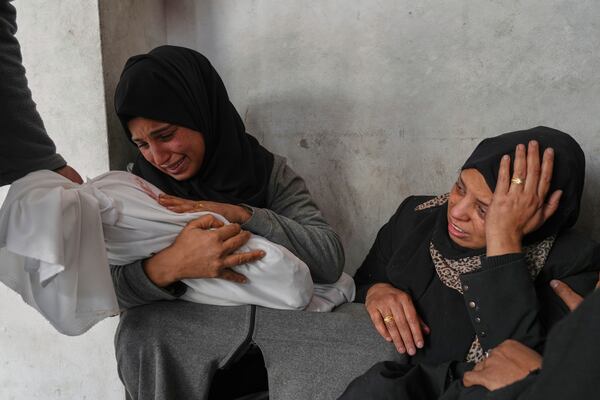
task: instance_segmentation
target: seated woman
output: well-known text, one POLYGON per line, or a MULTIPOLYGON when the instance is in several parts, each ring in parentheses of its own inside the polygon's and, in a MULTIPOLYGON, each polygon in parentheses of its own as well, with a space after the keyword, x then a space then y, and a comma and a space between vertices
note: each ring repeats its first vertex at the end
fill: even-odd
MULTIPOLYGON (((217 369, 241 364, 237 360, 256 350, 258 330, 277 333, 281 323, 270 315, 257 322, 265 312, 259 306, 215 307, 178 301, 187 289, 182 280, 216 275, 226 279, 242 279, 239 275, 231 274, 231 268, 262 257, 258 251, 234 252, 246 242, 245 232, 256 234, 286 248, 306 264, 313 282, 330 284, 338 280, 343 270, 344 256, 339 238, 323 217, 300 177, 286 165, 285 159, 268 151, 246 132, 243 121, 229 100, 226 89, 217 72, 206 58, 193 50, 171 46, 162 46, 148 53, 130 58, 126 64, 115 92, 115 108, 128 137, 140 149, 132 172, 153 184, 167 194, 194 202, 196 211, 215 212, 243 229, 240 233, 223 231, 224 227, 208 231, 210 224, 201 225, 204 229, 183 230, 172 245, 150 257, 128 265, 111 267, 119 304, 126 309, 121 318, 115 341, 119 374, 131 398, 204 398, 217 369), (212 232, 220 233, 217 241, 212 232)), ((347 380, 356 371, 345 368, 330 382, 318 383, 308 374, 304 378, 309 384, 326 388, 347 380)), ((229 380, 238 380, 264 367, 260 360, 229 380)), ((300 378, 296 368, 281 380, 279 387, 289 386, 291 373, 300 378)), ((269 392, 277 393, 276 383, 270 381, 269 392)), ((309 330, 305 324, 294 329, 300 332, 309 330)), ((213 392, 213 397, 225 399, 226 395, 213 392)), ((279 371, 273 371, 268 378, 273 380, 279 371)), ((227 379, 222 387, 232 388, 227 379)), ((161 204, 171 206, 161 198, 161 204)), ((293 320, 303 318, 294 314, 293 320)), ((270 360, 271 367, 278 360, 270 360)))
POLYGON ((600 246, 587 237, 570 229, 577 220, 584 180, 585 160, 583 151, 573 138, 562 132, 544 126, 528 130, 509 133, 482 141, 464 164, 450 194, 436 197, 413 196, 405 200, 387 224, 382 227, 372 248, 355 276, 358 301, 364 301, 375 327, 386 340, 393 341, 400 352, 408 352, 411 356, 410 364, 423 364, 417 369, 392 363, 378 364, 348 387, 343 399, 398 398, 437 398, 451 377, 447 368, 436 369, 436 374, 429 374, 426 365, 465 361, 474 362, 482 360, 488 351, 510 337, 540 352, 549 328, 569 311, 554 294, 549 284, 552 279, 562 279, 582 294, 593 290, 597 275, 593 272, 600 267, 600 246))
MULTIPOLYGON (((81 334, 103 318, 118 313, 114 291, 107 267, 108 263, 122 265, 150 256, 171 245, 182 229, 198 228, 197 218, 208 215, 214 224, 230 224, 222 216, 209 212, 175 213, 157 203, 162 192, 151 184, 127 172, 109 172, 80 185, 48 170, 34 172, 14 182, 0 211, 0 280, 22 295, 25 301, 34 307, 60 332, 71 335, 81 334), (88 288, 84 294, 77 288, 88 288)), ((234 305, 253 304, 279 309, 305 309, 309 311, 329 311, 341 303, 354 300, 353 279, 346 275, 335 284, 313 286, 308 267, 287 249, 256 235, 252 236, 238 251, 262 250, 265 257, 231 269, 244 278, 244 283, 222 279, 187 279, 182 281, 188 288, 181 299, 197 303, 219 305, 234 305)))

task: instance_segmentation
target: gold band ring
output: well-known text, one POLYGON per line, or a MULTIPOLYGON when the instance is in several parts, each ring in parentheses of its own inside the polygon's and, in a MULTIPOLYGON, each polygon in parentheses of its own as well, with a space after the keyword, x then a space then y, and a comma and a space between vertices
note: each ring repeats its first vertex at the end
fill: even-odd
POLYGON ((517 177, 513 177, 511 180, 512 183, 519 185, 523 184, 525 182, 524 179, 519 178, 517 177))
POLYGON ((394 319, 392 315, 385 315, 383 319, 384 323, 389 323, 394 321, 394 319))

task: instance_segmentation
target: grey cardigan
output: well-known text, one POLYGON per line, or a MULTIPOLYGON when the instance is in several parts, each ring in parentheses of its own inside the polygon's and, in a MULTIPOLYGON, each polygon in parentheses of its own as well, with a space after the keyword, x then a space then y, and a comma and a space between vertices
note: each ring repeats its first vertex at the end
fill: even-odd
MULTIPOLYGON (((327 223, 312 198, 302 178, 287 165, 285 158, 276 155, 269 183, 266 208, 249 207, 252 211, 252 217, 241 227, 287 248, 307 264, 311 272, 313 280, 318 283, 334 283, 342 273, 344 265, 344 253, 339 237, 327 223)), ((115 288, 121 307, 128 308, 162 300, 173 300, 181 296, 187 289, 183 284, 176 284, 166 288, 159 288, 147 277, 140 261, 124 266, 110 266, 115 288)))

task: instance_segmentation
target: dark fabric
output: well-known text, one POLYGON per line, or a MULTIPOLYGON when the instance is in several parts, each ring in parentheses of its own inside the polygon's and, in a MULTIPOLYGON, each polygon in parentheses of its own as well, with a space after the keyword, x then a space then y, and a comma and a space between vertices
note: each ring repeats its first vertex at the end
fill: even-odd
MULTIPOLYGON (((542 369, 533 372, 523 379, 503 388, 493 391, 489 391, 480 386, 465 388, 460 381, 462 374, 447 388, 440 400, 552 400, 575 399, 596 399, 600 397, 600 390, 598 384, 600 380, 600 347, 597 342, 600 335, 600 290, 592 294, 581 304, 579 308, 554 327, 548 336, 548 341, 543 357, 542 369)), ((442 374, 445 370, 444 365, 435 370, 435 374, 442 374)))
POLYGON ((565 318, 553 328, 548 337, 548 342, 544 352, 542 369, 533 372, 523 379, 501 389, 490 391, 481 386, 466 388, 462 385, 462 377, 465 371, 472 369, 473 365, 464 363, 444 363, 436 366, 420 365, 414 367, 390 362, 376 364, 365 374, 353 381, 340 400, 351 400, 399 399, 408 400, 552 400, 575 399, 597 399, 600 395, 598 384, 600 380, 600 347, 597 342, 600 335, 600 290, 590 295, 575 312, 565 318))
POLYGON ((425 345, 410 361, 414 364, 422 362, 436 364, 452 360, 463 361, 476 333, 485 328, 486 338, 481 341, 489 348, 510 337, 517 338, 536 346, 543 346, 545 332, 550 326, 569 312, 549 286, 550 279, 562 279, 583 294, 590 292, 597 280, 597 274, 591 273, 600 267, 600 248, 598 244, 578 232, 570 230, 558 236, 549 255, 545 265, 535 281, 528 276, 525 262, 521 257, 504 256, 504 263, 497 264, 493 258, 483 261, 483 268, 462 278, 472 282, 465 296, 443 284, 437 275, 429 251, 429 241, 427 234, 436 223, 438 214, 447 212, 445 206, 415 212, 414 208, 432 197, 419 196, 406 199, 395 214, 381 229, 373 246, 355 276, 357 287, 357 301, 364 302, 367 290, 376 282, 386 282, 411 294, 418 312, 431 329, 431 334, 426 336, 425 345), (473 300, 479 309, 471 309, 467 304, 473 300), (513 298, 509 307, 506 303, 508 298, 513 298), (511 282, 502 285, 498 282, 511 282))
POLYGON ((354 380, 338 400, 397 400, 401 399, 422 400, 437 399, 447 385, 449 369, 449 362, 437 367, 424 364, 416 366, 399 364, 394 362, 381 362, 373 366, 363 375, 354 380), (405 384, 397 384, 399 379, 405 384))
POLYGON ((254 400, 261 397, 264 392, 268 393, 268 381, 267 372, 263 355, 258 347, 252 346, 239 360, 227 368, 217 370, 211 382, 208 400, 254 400), (254 395, 247 395, 251 393, 254 395))
POLYGON ((55 145, 47 134, 28 87, 25 70, 23 66, 19 43, 15 36, 17 29, 15 8, 6 0, 0 0, 0 140, 0 185, 9 184, 31 172, 42 169, 54 170, 66 165, 65 160, 56 153, 55 145))
POLYGON ((552 147, 555 151, 554 166, 549 194, 559 189, 563 191, 558 210, 543 226, 524 239, 526 243, 533 243, 574 225, 578 217, 585 176, 585 155, 578 143, 569 134, 547 127, 539 126, 532 129, 508 133, 484 140, 479 144, 461 169, 475 168, 482 174, 491 190, 495 190, 498 174, 500 161, 503 155, 509 154, 514 161, 515 148, 519 144, 527 145, 530 140, 538 140, 541 156, 546 148, 552 147))
POLYGON ((600 291, 597 290, 582 303, 579 308, 555 327, 549 335, 546 349, 543 355, 543 365, 541 371, 531 375, 524 380, 499 390, 488 393, 486 399, 503 400, 537 400, 560 399, 600 399, 600 346, 598 342, 600 335, 600 291))
POLYGON ((127 134, 131 138, 127 125, 129 120, 137 116, 186 127, 199 132, 203 135, 206 147, 204 159, 199 172, 193 177, 185 181, 178 181, 159 171, 140 155, 136 159, 133 172, 156 185, 167 193, 190 199, 200 199, 237 204, 243 203, 257 207, 264 207, 268 183, 273 165, 273 155, 259 144, 257 140, 246 132, 244 123, 230 101, 222 80, 207 58, 194 50, 173 46, 161 46, 146 54, 131 57, 126 63, 115 92, 115 109, 127 134))
POLYGON ((524 256, 515 259, 511 256, 490 257, 490 259, 500 258, 509 259, 503 264, 492 261, 490 266, 485 266, 478 272, 461 275, 461 281, 464 292, 463 299, 471 321, 471 325, 475 329, 483 350, 486 351, 498 345, 508 338, 514 338, 530 347, 539 349, 543 343, 544 333, 543 324, 539 322, 538 315, 539 305, 534 284, 526 267, 524 256))
MULTIPOLYGON (((464 361, 477 333, 483 350, 495 347, 506 339, 513 338, 541 351, 548 328, 569 312, 549 286, 550 279, 561 279, 583 295, 591 291, 597 279, 597 273, 590 273, 600 268, 600 253, 598 244, 576 232, 565 229, 573 224, 577 217, 583 181, 584 165, 581 149, 574 140, 564 133, 541 127, 531 130, 503 135, 482 141, 463 168, 475 168, 483 174, 491 188, 495 188, 497 173, 491 182, 488 167, 497 166, 503 154, 513 152, 517 143, 526 143, 532 139, 538 139, 542 149, 551 145, 555 151, 555 163, 552 187, 564 190, 558 217, 548 221, 538 235, 529 235, 527 240, 533 243, 559 231, 538 277, 532 281, 524 256, 516 254, 485 258, 485 249, 465 249, 453 243, 447 233, 447 203, 417 210, 418 206, 435 198, 422 196, 407 198, 388 222, 380 230, 373 246, 355 276, 357 287, 357 301, 364 301, 368 290, 374 283, 385 282, 409 293, 419 314, 432 330, 426 337, 425 344, 410 361, 414 365, 438 365, 452 361, 464 361), (445 259, 460 260, 469 257, 483 257, 479 270, 461 276, 461 288, 464 294, 443 284, 438 276, 430 248, 432 243, 445 259), (486 158, 487 151, 495 154, 494 158, 486 158)), ((422 366, 415 370, 398 367, 402 372, 385 384, 401 391, 419 384, 402 377, 410 370, 410 376, 420 376, 422 366)), ((478 388, 457 391, 461 396, 482 394, 478 388)), ((361 393, 381 391, 374 386, 370 388, 361 387, 361 393)), ((432 384, 427 379, 421 384, 432 384)), ((437 387, 439 394, 443 388, 437 387)))

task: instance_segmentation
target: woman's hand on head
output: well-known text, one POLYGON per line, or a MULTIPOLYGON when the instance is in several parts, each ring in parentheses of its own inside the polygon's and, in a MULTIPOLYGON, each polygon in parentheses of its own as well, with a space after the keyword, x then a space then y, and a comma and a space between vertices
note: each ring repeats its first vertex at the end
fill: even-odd
POLYGON ((179 213, 207 211, 222 215, 225 218, 230 222, 234 223, 243 224, 251 217, 251 213, 245 208, 237 205, 208 201, 198 201, 185 199, 165 194, 159 196, 158 203, 172 211, 179 213))
POLYGON ((417 313, 411 298, 407 293, 386 283, 379 283, 374 285, 368 290, 366 298, 365 305, 376 329, 385 340, 392 341, 400 353, 408 352, 409 355, 415 355, 417 348, 424 347, 424 341, 423 332, 429 334, 429 327, 425 324, 417 313))
POLYGON ((513 167, 513 177, 510 176, 510 158, 507 154, 501 159, 496 188, 486 215, 486 239, 487 255, 491 256, 521 252, 521 244, 523 236, 536 230, 556 212, 562 192, 558 190, 551 194, 546 201, 551 182, 554 159, 553 149, 547 148, 540 162, 539 147, 538 141, 530 141, 527 150, 523 144, 517 145, 513 167))
POLYGON ((159 287, 164 287, 183 279, 208 278, 219 278, 245 284, 247 277, 232 270, 233 267, 261 259, 266 254, 261 250, 238 253, 233 253, 250 239, 250 233, 242 230, 238 224, 225 225, 212 215, 205 215, 188 223, 179 234, 173 244, 155 255, 144 262, 144 269, 149 278, 159 287))

